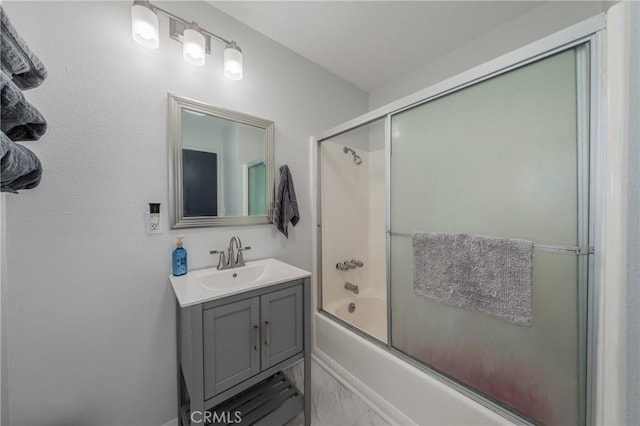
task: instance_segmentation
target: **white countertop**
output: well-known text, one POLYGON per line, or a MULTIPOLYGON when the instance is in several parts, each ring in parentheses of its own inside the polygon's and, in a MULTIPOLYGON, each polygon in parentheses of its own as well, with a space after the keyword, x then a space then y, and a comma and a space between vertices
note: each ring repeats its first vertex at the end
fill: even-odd
POLYGON ((246 262, 247 266, 219 271, 215 267, 191 271, 185 275, 177 277, 172 275, 169 278, 177 299, 182 308, 214 300, 255 289, 311 276, 312 273, 272 258, 246 262), (249 271, 258 271, 257 276, 248 282, 241 282, 243 274, 249 271), (235 285, 234 279, 239 279, 239 285, 235 285), (241 277, 234 278, 233 273, 241 277), (217 286, 218 281, 221 285, 217 286))

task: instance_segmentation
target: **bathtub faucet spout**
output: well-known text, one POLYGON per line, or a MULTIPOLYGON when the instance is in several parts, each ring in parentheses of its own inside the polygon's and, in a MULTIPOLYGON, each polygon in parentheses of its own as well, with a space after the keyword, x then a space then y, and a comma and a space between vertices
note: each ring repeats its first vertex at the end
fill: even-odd
POLYGON ((359 293, 359 289, 358 285, 355 285, 351 283, 347 282, 345 282, 344 288, 349 291, 351 291, 355 294, 357 294, 359 293))

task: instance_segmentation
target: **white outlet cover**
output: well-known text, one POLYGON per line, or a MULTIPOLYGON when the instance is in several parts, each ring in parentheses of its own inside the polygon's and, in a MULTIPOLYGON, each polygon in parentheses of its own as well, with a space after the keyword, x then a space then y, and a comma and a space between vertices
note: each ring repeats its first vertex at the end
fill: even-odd
POLYGON ((147 234, 162 234, 162 217, 160 214, 160 219, 158 223, 157 228, 152 226, 150 218, 151 214, 148 212, 146 213, 145 214, 145 229, 147 234))

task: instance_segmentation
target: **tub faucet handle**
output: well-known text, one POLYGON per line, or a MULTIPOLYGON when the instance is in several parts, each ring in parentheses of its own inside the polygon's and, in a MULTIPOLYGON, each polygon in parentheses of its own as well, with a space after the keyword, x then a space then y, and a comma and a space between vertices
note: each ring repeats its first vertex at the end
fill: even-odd
POLYGON ((340 263, 340 262, 336 264, 336 269, 341 271, 345 271, 349 269, 351 269, 347 261, 344 262, 340 263))
POLYGON ((209 252, 211 253, 209 254, 219 254, 219 256, 217 268, 218 270, 222 270, 228 268, 228 262, 226 258, 226 251, 224 250, 213 250, 209 252))
POLYGON ((249 250, 252 248, 249 246, 245 246, 247 247, 242 247, 237 249, 237 260, 236 264, 239 266, 245 266, 245 262, 243 256, 243 251, 249 250))
POLYGON ((362 261, 354 259, 352 259, 350 260, 352 261, 348 262, 356 267, 363 267, 364 265, 364 263, 362 261))

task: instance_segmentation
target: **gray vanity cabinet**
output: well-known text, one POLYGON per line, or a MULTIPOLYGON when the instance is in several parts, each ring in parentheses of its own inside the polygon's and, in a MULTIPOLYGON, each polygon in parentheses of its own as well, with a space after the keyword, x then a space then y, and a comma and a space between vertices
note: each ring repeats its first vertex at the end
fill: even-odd
POLYGON ((303 320, 302 316, 303 302, 302 298, 303 294, 302 286, 297 286, 266 294, 260 297, 261 317, 263 336, 262 340, 261 363, 263 369, 267 368, 289 358, 303 350, 303 320))
POLYGON ((260 372, 260 348, 259 341, 260 335, 259 300, 257 297, 203 310, 203 340, 204 384, 205 398, 210 398, 223 391, 251 377, 260 372))
MULTIPOLYGON (((238 401, 261 386, 276 389, 272 384, 263 384, 271 380, 291 395, 286 401, 269 402, 265 409, 270 414, 264 419, 251 420, 248 424, 271 426, 282 424, 301 411, 305 411, 305 424, 309 425, 310 407, 310 278, 298 280, 249 291, 209 302, 178 309, 178 348, 180 389, 179 394, 180 424, 184 426, 204 423, 200 414, 194 417, 189 414, 225 407, 230 401, 238 401), (304 395, 297 391, 279 372, 301 360, 305 360, 304 395)), ((251 401, 268 400, 266 392, 264 398, 251 397, 251 401)), ((275 399, 282 399, 283 392, 278 390, 275 399)))
POLYGON ((302 284, 251 298, 203 310, 204 385, 206 398, 210 398, 266 369, 303 351, 302 284))

